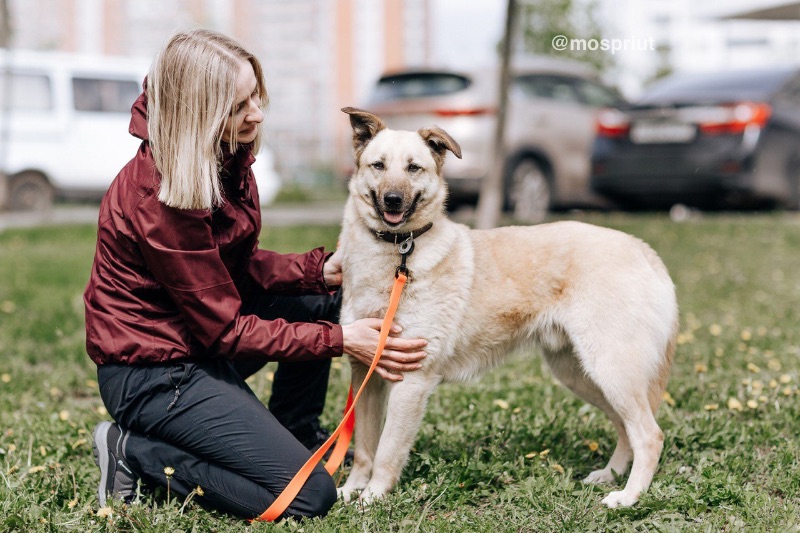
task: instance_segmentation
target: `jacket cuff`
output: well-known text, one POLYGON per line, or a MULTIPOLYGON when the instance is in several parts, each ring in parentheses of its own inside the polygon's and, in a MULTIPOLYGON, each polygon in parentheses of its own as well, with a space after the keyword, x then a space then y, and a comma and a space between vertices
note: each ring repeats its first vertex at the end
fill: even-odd
POLYGON ((322 321, 318 322, 322 329, 321 333, 322 349, 322 357, 339 357, 343 355, 343 334, 342 327, 338 324, 322 321))
POLYGON ((303 283, 305 290, 312 293, 323 294, 330 292, 324 281, 323 270, 324 263, 331 254, 324 252, 324 248, 320 247, 309 252, 306 257, 306 261, 304 267, 304 278, 303 283))

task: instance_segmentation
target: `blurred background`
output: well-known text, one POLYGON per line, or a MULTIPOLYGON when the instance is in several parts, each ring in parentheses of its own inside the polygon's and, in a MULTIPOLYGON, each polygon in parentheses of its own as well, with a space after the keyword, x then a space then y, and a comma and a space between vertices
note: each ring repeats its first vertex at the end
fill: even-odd
MULTIPOLYGON (((350 129, 340 107, 352 105, 378 111, 391 123, 416 128, 437 122, 471 150, 449 178, 454 204, 475 202, 478 181, 488 173, 492 130, 498 107, 497 82, 507 3, 501 0, 45 0, 0 0, 0 59, 2 108, 0 112, 0 170, 5 171, 0 203, 7 210, 45 209, 60 198, 95 198, 131 156, 137 143, 127 136, 128 112, 152 57, 173 30, 205 26, 234 36, 262 60, 271 98, 265 124, 268 148, 256 170, 265 203, 279 197, 279 191, 341 189, 350 169, 350 129)), ((679 169, 683 174, 677 181, 663 172, 649 181, 663 205, 737 193, 793 208, 783 197, 796 194, 797 138, 800 122, 796 74, 800 59, 800 2, 769 0, 520 0, 514 13, 511 49, 513 74, 508 96, 510 117, 504 175, 504 206, 523 218, 536 221, 543 209, 576 206, 633 206, 652 193, 640 183, 630 185, 630 176, 651 167, 679 169), (753 72, 722 84, 764 87, 746 94, 709 95, 697 78, 722 71, 753 72), (770 160, 781 159, 768 178, 746 177, 761 172, 757 150, 769 140, 765 132, 778 115, 785 116, 770 160), (647 90, 658 80, 687 77, 694 85, 673 98, 648 99, 647 90), (694 173, 712 185, 672 196, 677 183, 694 173), (712 161, 699 161, 688 145, 703 141, 694 151, 727 153, 712 161), (665 109, 693 108, 669 117, 665 109), (748 180, 767 183, 761 188, 743 183, 748 180), (772 100, 788 87, 779 104, 772 100), (773 67, 786 75, 764 73, 773 67), (629 160, 617 162, 620 150, 629 160)))

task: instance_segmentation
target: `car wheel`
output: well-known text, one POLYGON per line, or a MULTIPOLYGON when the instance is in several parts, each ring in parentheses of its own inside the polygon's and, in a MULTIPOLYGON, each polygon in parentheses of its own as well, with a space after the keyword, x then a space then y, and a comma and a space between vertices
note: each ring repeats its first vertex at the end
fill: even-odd
POLYGON ((24 172, 11 178, 9 183, 7 203, 10 210, 19 211, 41 211, 50 209, 54 201, 55 192, 52 186, 43 175, 33 172, 24 172))
POLYGON ((546 216, 549 210, 551 202, 551 185, 547 174, 540 163, 532 159, 526 158, 517 162, 514 166, 509 177, 507 193, 507 207, 515 219, 524 222, 534 223, 541 222, 546 216))

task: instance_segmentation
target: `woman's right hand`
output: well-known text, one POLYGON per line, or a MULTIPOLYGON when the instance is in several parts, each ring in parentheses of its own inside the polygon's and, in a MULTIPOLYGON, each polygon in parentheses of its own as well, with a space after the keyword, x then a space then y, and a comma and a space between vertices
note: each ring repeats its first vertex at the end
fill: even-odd
MULTIPOLYGON (((391 328, 380 360, 375 370, 382 378, 391 381, 399 381, 403 379, 402 372, 414 371, 422 367, 421 362, 427 355, 423 348, 427 345, 427 341, 423 339, 404 339, 399 337, 402 328, 394 323, 391 328)), ((377 347, 382 320, 375 318, 364 318, 342 327, 344 351, 362 363, 368 366, 372 364, 377 347)))

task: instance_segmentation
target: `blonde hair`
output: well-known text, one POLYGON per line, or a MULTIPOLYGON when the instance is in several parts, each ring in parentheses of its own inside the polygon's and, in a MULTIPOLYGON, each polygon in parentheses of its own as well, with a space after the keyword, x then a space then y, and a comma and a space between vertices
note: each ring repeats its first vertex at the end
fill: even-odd
MULTIPOLYGON (((162 176, 158 199, 166 205, 181 209, 210 209, 223 203, 219 164, 222 153, 222 131, 227 119, 235 114, 236 82, 242 61, 248 61, 253 68, 257 82, 257 92, 264 107, 268 100, 262 69, 258 60, 233 39, 219 33, 203 29, 175 33, 156 57, 147 78, 148 118, 148 137, 156 167, 162 176)), ((230 151, 235 152, 238 146, 236 131, 230 131, 230 151)), ((257 153, 261 138, 260 127, 252 148, 257 153)))

